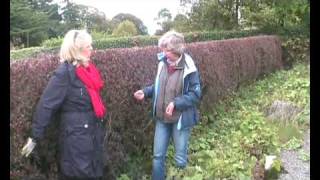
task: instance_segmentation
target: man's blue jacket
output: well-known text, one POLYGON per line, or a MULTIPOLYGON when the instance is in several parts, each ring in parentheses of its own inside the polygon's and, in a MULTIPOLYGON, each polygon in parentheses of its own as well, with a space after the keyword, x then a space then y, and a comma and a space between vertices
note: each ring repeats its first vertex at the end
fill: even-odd
MULTIPOLYGON (((199 103, 201 95, 201 91, 200 78, 199 73, 192 58, 188 54, 184 53, 181 58, 184 58, 185 62, 183 77, 183 84, 182 95, 174 98, 174 102, 175 110, 181 111, 182 113, 179 119, 177 127, 179 129, 195 126, 199 121, 199 112, 197 109, 197 104, 199 103)), ((160 73, 162 69, 166 62, 166 58, 159 59, 157 74, 155 79, 155 83, 143 89, 144 94, 146 98, 152 97, 153 101, 153 105, 152 114, 155 120, 156 104, 158 93, 160 88, 159 79, 160 73)))

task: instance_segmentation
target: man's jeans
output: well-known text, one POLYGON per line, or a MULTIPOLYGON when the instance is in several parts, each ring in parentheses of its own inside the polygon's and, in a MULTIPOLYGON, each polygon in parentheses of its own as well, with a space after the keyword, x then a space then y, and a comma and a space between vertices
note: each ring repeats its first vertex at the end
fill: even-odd
POLYGON ((156 123, 154 139, 153 160, 152 180, 165 180, 165 163, 166 155, 169 144, 171 137, 172 137, 174 144, 175 152, 175 156, 176 166, 180 168, 184 168, 187 163, 187 159, 188 141, 190 136, 191 128, 189 128, 178 130, 177 127, 177 123, 165 123, 159 120, 156 120, 156 123))

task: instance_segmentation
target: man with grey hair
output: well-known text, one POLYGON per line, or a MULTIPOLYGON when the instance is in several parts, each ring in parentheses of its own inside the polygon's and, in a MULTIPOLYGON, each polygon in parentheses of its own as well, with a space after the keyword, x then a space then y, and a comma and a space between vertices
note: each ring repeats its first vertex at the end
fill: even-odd
POLYGON ((199 113, 196 106, 199 103, 201 95, 200 78, 199 73, 191 56, 185 53, 185 45, 184 36, 180 33, 173 31, 169 31, 162 36, 159 40, 158 45, 162 52, 158 54, 158 59, 159 61, 157 73, 154 84, 143 89, 139 90, 134 93, 134 97, 138 100, 142 100, 145 98, 153 98, 153 118, 155 122, 154 148, 153 151, 153 161, 152 180, 165 180, 165 159, 170 140, 172 137, 174 145, 176 166, 180 169, 182 169, 186 167, 188 159, 188 143, 192 127, 198 123, 199 119, 199 113))

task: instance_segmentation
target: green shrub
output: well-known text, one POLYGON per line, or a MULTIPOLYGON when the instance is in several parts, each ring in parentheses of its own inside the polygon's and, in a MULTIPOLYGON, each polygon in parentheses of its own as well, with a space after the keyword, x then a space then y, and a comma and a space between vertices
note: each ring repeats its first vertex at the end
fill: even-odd
POLYGON ((124 36, 134 36, 138 35, 138 33, 137 29, 135 25, 132 21, 126 20, 122 22, 113 30, 112 35, 117 36, 123 37, 124 36))
POLYGON ((10 53, 10 59, 19 59, 27 57, 31 57, 35 54, 40 52, 44 49, 46 48, 43 47, 30 47, 32 48, 27 48, 16 50, 11 50, 10 53))
POLYGON ((158 41, 158 38, 154 36, 149 37, 147 36, 135 36, 133 37, 121 37, 115 38, 117 37, 102 39, 94 40, 93 43, 94 48, 99 49, 118 48, 138 47, 140 47, 152 45, 156 45, 158 41))
POLYGON ((63 39, 63 37, 57 37, 59 38, 54 38, 48 39, 42 42, 41 45, 42 47, 49 48, 56 48, 61 46, 63 39))
POLYGON ((292 65, 294 63, 305 62, 309 62, 310 60, 309 58, 310 54, 310 39, 306 37, 300 36, 295 36, 291 37, 283 37, 283 41, 282 46, 284 53, 284 54, 283 58, 288 65, 292 65))
POLYGON ((107 32, 92 31, 91 33, 90 31, 90 33, 92 37, 92 39, 102 39, 115 37, 109 34, 107 34, 107 32))
POLYGON ((278 133, 280 142, 282 143, 286 143, 287 142, 291 139, 294 138, 299 138, 299 140, 302 136, 302 132, 301 134, 299 127, 289 124, 283 125, 281 125, 280 123, 279 127, 280 126, 278 133))
MULTIPOLYGON (((283 44, 284 55, 284 59, 290 64, 292 60, 291 56, 295 57, 296 48, 302 46, 302 48, 309 47, 309 41, 307 40, 309 36, 305 29, 298 27, 294 27, 285 29, 278 30, 278 29, 246 30, 219 31, 205 32, 195 32, 185 33, 185 39, 187 43, 197 42, 204 41, 219 40, 252 36, 261 35, 272 35, 276 34, 283 37, 284 46, 283 44)), ((93 45, 95 49, 122 48, 139 47, 152 46, 156 46, 158 42, 159 36, 145 36, 121 37, 116 37, 112 35, 104 34, 105 33, 92 32, 93 40, 93 45)), ((60 37, 46 40, 42 43, 42 52, 52 52, 52 49, 56 49, 55 53, 59 49, 63 39, 60 37)), ((30 53, 19 53, 20 49, 14 52, 22 55, 17 57, 20 58, 34 57, 38 51, 30 51, 30 53), (32 54, 29 56, 27 55, 32 54)), ((16 55, 10 55, 10 59, 15 59, 16 55)))
POLYGON ((36 47, 29 47, 31 48, 27 48, 16 50, 11 50, 10 53, 10 60, 15 60, 29 58, 34 58, 38 56, 42 55, 46 53, 56 53, 58 49, 54 48, 36 47))
POLYGON ((250 30, 236 31, 232 30, 234 31, 220 31, 202 32, 196 32, 184 33, 186 42, 197 42, 202 41, 219 40, 235 38, 239 38, 243 37, 260 35, 267 34, 262 32, 264 31, 258 30, 250 30))
MULTIPOLYGON (((96 33, 93 33, 93 43, 97 49, 118 48, 127 48, 137 46, 142 47, 144 46, 157 45, 157 43, 159 36, 143 36, 121 37, 117 37, 113 35, 109 36, 96 33)), ((261 30, 247 30, 245 31, 232 31, 210 32, 193 32, 184 34, 186 42, 189 43, 203 41, 218 40, 243 37, 264 34, 261 30)), ((62 42, 62 38, 53 38, 42 42, 42 46, 47 48, 50 47, 56 47, 60 46, 62 42)))

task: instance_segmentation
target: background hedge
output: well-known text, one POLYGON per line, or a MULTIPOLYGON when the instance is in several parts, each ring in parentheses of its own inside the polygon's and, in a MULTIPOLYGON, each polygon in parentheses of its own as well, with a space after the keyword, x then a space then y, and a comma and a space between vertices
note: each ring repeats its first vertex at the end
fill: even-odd
MULTIPOLYGON (((245 30, 221 31, 197 32, 184 33, 186 41, 189 43, 202 41, 221 40, 225 39, 246 37, 250 36, 263 35, 278 35, 286 39, 289 37, 299 37, 303 36, 305 37, 309 37, 309 32, 304 29, 300 27, 293 27, 285 29, 267 29, 245 30)), ((145 36, 123 37, 112 37, 108 36, 106 37, 97 39, 93 39, 93 44, 95 49, 121 48, 140 47, 150 46, 157 45, 158 36, 145 36)), ((39 49, 41 49, 40 53, 41 52, 53 53, 57 53, 62 42, 62 38, 53 38, 43 42, 41 47, 25 48, 25 49, 10 51, 10 60, 35 57, 39 56, 39 49)))
MULTIPOLYGON (((106 85, 101 94, 107 105, 108 115, 105 120, 108 134, 108 145, 105 153, 108 164, 105 177, 109 179, 114 179, 128 160, 130 153, 139 151, 141 153, 151 157, 150 151, 152 147, 153 133, 153 124, 150 116, 151 104, 149 100, 139 103, 134 100, 133 93, 137 90, 153 82, 157 65, 156 53, 160 51, 155 45, 142 48, 124 48, 100 50, 93 55, 92 59, 101 71, 106 85)), ((57 179, 57 126, 59 121, 55 121, 49 126, 45 139, 39 145, 38 151, 30 158, 21 158, 20 151, 30 133, 32 117, 36 104, 52 73, 58 64, 58 56, 50 54, 37 58, 12 61, 10 65, 10 160, 10 179, 20 179, 28 177, 37 177, 51 179, 57 179)), ((280 38, 274 36, 258 36, 246 38, 203 42, 186 44, 188 51, 194 59, 200 71, 203 89, 203 94, 200 111, 203 111, 211 107, 216 102, 238 87, 241 83, 254 80, 263 74, 271 72, 283 67, 280 38)))

